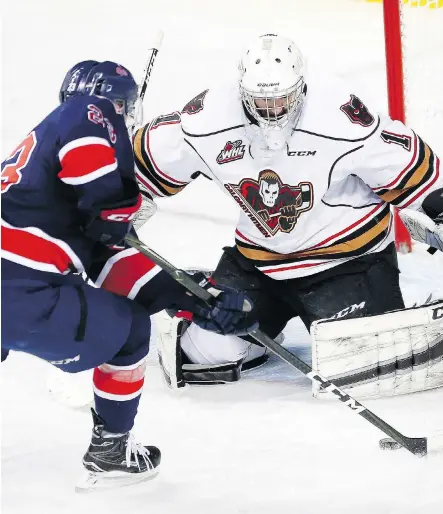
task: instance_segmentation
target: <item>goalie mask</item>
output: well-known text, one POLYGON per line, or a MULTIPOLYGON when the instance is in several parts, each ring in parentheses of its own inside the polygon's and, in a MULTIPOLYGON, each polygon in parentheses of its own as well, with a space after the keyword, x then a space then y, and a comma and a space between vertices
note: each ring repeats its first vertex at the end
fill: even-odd
POLYGON ((304 77, 304 61, 301 53, 293 41, 287 38, 271 34, 267 34, 259 38, 247 51, 239 64, 240 76, 240 94, 245 108, 255 121, 260 129, 269 149, 278 150, 283 147, 296 125, 300 115, 306 91, 304 77))

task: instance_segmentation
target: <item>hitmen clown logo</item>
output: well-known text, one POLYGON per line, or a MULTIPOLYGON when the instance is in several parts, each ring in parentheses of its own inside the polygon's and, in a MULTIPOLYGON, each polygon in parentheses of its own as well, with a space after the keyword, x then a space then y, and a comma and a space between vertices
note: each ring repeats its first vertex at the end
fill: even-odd
POLYGON ((248 178, 244 179, 238 184, 225 184, 226 188, 255 225, 265 237, 272 237, 279 231, 288 233, 293 230, 301 213, 308 211, 312 208, 314 197, 312 184, 308 182, 302 182, 295 186, 283 184, 278 174, 271 170, 267 169, 259 173, 258 181, 248 178))

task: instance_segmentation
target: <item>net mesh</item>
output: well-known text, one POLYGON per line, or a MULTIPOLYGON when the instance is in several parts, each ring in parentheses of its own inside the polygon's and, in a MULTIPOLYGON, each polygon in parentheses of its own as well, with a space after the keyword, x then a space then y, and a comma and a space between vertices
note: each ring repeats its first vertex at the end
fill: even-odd
POLYGON ((401 7, 401 25, 403 56, 406 123, 416 130, 440 156, 443 155, 443 103, 442 99, 443 83, 443 0, 403 0, 401 7), (423 7, 418 9, 412 7, 423 7))

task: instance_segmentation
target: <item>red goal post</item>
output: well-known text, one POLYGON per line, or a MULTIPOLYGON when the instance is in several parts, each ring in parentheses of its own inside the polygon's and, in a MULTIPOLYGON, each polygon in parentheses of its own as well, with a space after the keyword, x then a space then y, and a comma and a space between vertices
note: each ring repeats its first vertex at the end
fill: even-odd
MULTIPOLYGON (((441 60, 439 66, 441 74, 439 81, 443 80, 443 46, 438 45, 439 39, 435 44, 435 51, 439 48, 440 55, 433 52, 430 58, 425 46, 432 48, 431 38, 439 31, 443 31, 443 26, 438 24, 437 16, 443 20, 443 0, 365 0, 370 3, 383 3, 383 8, 388 104, 391 118, 399 120, 411 126, 427 139, 421 128, 427 123, 430 131, 439 132, 441 139, 443 132, 443 114, 439 120, 430 104, 421 108, 414 99, 418 94, 418 86, 413 84, 411 92, 409 85, 411 81, 416 82, 416 76, 422 72, 416 69, 408 70, 408 52, 412 53, 415 61, 422 60, 422 67, 428 67, 428 71, 424 70, 421 96, 429 95, 428 87, 432 85, 430 80, 426 82, 425 75, 431 75, 437 59, 441 60), (423 120, 418 121, 418 113, 423 120), (442 8, 437 14, 436 10, 442 8), (419 12, 426 10, 426 13, 419 12)), ((399 251, 405 253, 411 251, 412 247, 410 235, 395 210, 395 220, 396 246, 399 251)), ((440 102, 440 94, 434 100, 440 102)), ((438 81, 438 72, 433 79, 438 81)))

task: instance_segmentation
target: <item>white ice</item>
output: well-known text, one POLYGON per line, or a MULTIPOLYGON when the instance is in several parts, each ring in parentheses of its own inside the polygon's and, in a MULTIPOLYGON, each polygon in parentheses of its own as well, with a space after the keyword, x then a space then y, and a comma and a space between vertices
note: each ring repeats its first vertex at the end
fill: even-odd
MULTIPOLYGON (((108 492, 85 495, 74 494, 74 484, 81 471, 81 458, 89 442, 91 421, 88 411, 68 409, 50 399, 46 386, 49 365, 27 355, 13 354, 2 366, 2 509, 5 514, 36 512, 67 514, 90 512, 148 514, 317 514, 323 511, 333 514, 434 514, 441 512, 443 500, 443 456, 436 454, 421 460, 405 452, 380 452, 377 442, 383 434, 336 401, 318 401, 311 397, 309 380, 274 358, 267 367, 230 386, 194 387, 176 396, 163 383, 154 352, 150 360, 135 433, 145 443, 158 445, 164 454, 161 475, 152 482, 108 492)), ((198 0, 135 0, 99 2, 95 0, 6 0, 3 24, 3 92, 2 157, 6 156, 29 130, 57 105, 58 87, 66 71, 74 62, 90 58, 119 60, 140 76, 151 31, 159 26, 165 30, 165 41, 156 64, 145 107, 147 116, 177 109, 221 76, 233 75, 239 47, 258 34, 274 31, 294 36, 312 63, 322 65, 326 71, 351 81, 364 101, 380 110, 387 110, 383 58, 381 5, 348 0, 226 0, 222 2, 198 0)), ((223 245, 232 244, 236 208, 213 185, 202 178, 175 199, 160 203, 159 211, 142 232, 143 239, 178 266, 215 267, 223 245)), ((402 397, 365 402, 369 408, 408 436, 423 436, 443 428, 443 394, 440 390, 402 397)), ((443 297, 443 255, 430 256, 421 245, 414 245, 414 253, 400 256, 401 284, 408 305, 425 300, 430 293, 443 297)), ((414 10, 414 30, 420 37, 414 48, 412 66, 431 77, 422 84, 421 97, 443 80, 443 74, 433 77, 441 48, 441 34, 430 32, 440 12, 414 10)), ((442 135, 435 130, 440 114, 437 97, 434 105, 415 113, 417 131, 443 155, 442 135)), ((303 358, 310 359, 309 336, 296 319, 287 328, 285 345, 303 358)))

